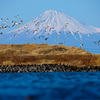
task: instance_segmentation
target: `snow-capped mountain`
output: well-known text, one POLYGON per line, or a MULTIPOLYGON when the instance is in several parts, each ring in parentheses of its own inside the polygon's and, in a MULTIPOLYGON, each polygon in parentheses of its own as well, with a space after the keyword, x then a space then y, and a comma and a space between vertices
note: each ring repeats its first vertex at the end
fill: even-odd
POLYGON ((98 42, 100 38, 100 28, 97 28, 87 24, 85 24, 67 15, 62 12, 50 10, 48 11, 46 11, 39 16, 33 20, 18 28, 12 31, 8 32, 7 36, 6 34, 2 43, 2 40, 1 43, 15 44, 18 43, 40 43, 57 44, 64 44, 64 45, 80 47, 80 44, 83 44, 84 48, 88 48, 86 49, 97 47, 95 48, 99 48, 98 43, 98 42))

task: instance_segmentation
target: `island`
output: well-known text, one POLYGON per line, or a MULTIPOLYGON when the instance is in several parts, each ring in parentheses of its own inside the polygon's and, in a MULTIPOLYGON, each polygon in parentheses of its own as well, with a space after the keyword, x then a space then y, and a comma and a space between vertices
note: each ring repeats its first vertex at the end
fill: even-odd
POLYGON ((62 45, 54 45, 42 44, 44 43, 39 44, 33 43, 35 44, 1 44, 0 47, 0 72, 62 72, 79 71, 100 71, 100 54, 92 54, 82 49, 72 46, 70 47, 62 45))

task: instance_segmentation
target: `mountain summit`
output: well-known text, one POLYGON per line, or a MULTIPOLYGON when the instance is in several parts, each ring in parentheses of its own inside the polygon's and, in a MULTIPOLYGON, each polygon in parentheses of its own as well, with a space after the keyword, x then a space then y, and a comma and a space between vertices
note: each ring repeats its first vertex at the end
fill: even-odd
POLYGON ((83 23, 67 15, 62 12, 50 10, 46 11, 39 16, 37 17, 33 20, 20 27, 19 28, 9 32, 10 33, 5 36, 6 38, 6 42, 2 42, 5 43, 15 44, 18 43, 40 43, 57 44, 62 44, 70 46, 75 46, 79 47, 81 43, 82 44, 86 45, 85 48, 86 48, 91 44, 92 44, 96 45, 97 43, 100 37, 100 28, 97 28, 87 24, 83 24, 83 23), (95 44, 93 43, 94 41, 95 43, 95 44))
POLYGON ((43 30, 47 28, 49 29, 49 30, 48 30, 46 31, 51 33, 54 29, 56 32, 58 32, 64 30, 62 31, 67 32, 69 32, 70 30, 71 34, 74 34, 76 32, 86 34, 92 33, 90 34, 94 33, 98 33, 100 32, 100 28, 97 28, 90 25, 84 24, 73 18, 67 15, 62 12, 50 10, 47 11, 46 11, 36 18, 28 23, 27 23, 23 26, 19 28, 16 30, 15 30, 11 32, 15 32, 19 30, 20 30, 22 31, 18 33, 20 33, 27 30, 32 31, 32 32, 38 28, 38 29, 35 33, 35 34, 38 33, 42 33, 43 30), (27 25, 27 28, 24 27, 27 25), (54 28, 52 29, 50 30, 50 29, 50 28, 54 28))

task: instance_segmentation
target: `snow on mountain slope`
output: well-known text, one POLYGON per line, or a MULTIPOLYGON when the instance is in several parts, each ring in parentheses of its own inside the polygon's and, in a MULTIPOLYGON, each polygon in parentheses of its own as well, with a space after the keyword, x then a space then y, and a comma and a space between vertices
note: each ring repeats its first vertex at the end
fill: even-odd
POLYGON ((70 46, 74 46, 79 47, 82 42, 85 46, 84 47, 86 48, 90 46, 90 48, 97 46, 97 45, 92 42, 97 42, 100 38, 100 28, 97 28, 87 24, 85 24, 67 15, 62 12, 50 10, 48 11, 46 11, 39 16, 33 20, 29 22, 15 30, 11 31, 5 36, 6 38, 6 42, 0 42, 3 43, 13 44, 16 43, 40 43, 57 44, 62 44, 70 46))
POLYGON ((94 33, 98 33, 100 32, 100 28, 96 28, 90 25, 84 24, 83 24, 77 20, 71 17, 70 17, 67 15, 61 12, 49 10, 50 11, 47 11, 45 12, 35 19, 31 21, 23 26, 17 29, 10 32, 10 33, 13 32, 18 32, 18 30, 20 30, 19 34, 25 31, 29 30, 29 31, 33 33, 31 34, 35 34, 37 33, 42 34, 44 31, 42 30, 46 30, 47 33, 48 31, 51 35, 52 33, 52 31, 55 30, 57 33, 61 31, 62 30, 65 32, 69 32, 70 30, 71 34, 75 35, 74 34, 76 31, 79 35, 80 33, 84 34, 88 34, 90 33, 90 34, 94 33), (25 27, 25 25, 27 25, 27 28, 23 28, 25 27), (37 29, 37 31, 35 31, 35 33, 32 32, 37 29), (50 29, 51 28, 53 27, 54 29, 51 29, 51 32, 50 29), (46 28, 44 27, 47 27, 48 25, 47 31, 46 28), (66 24, 66 28, 65 26, 66 24))

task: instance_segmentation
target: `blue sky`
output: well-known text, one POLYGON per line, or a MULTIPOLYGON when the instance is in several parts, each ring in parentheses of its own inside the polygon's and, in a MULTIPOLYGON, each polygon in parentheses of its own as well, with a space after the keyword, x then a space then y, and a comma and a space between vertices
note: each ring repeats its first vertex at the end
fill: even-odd
POLYGON ((24 20, 24 24, 35 18, 45 11, 48 10, 56 10, 61 11, 70 16, 76 19, 91 25, 96 27, 100 28, 100 0, 0 0, 0 18, 9 18, 7 17, 11 18, 16 15, 19 14, 22 19, 24 20))

